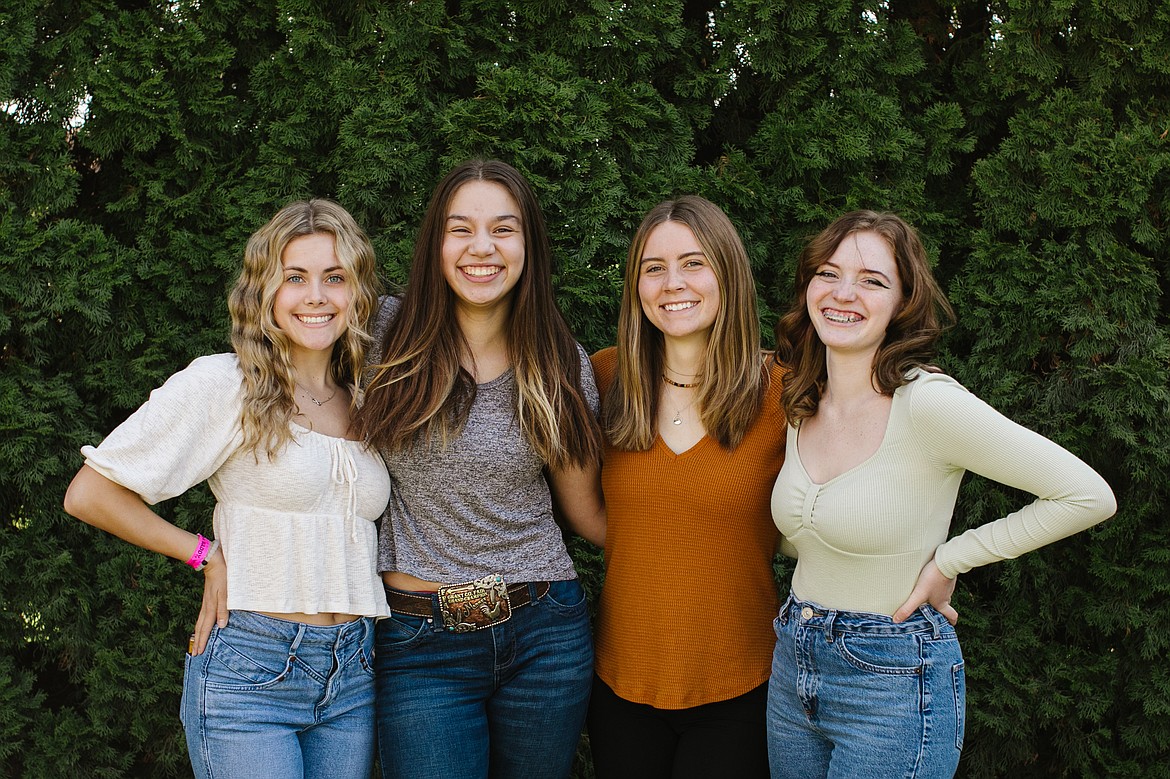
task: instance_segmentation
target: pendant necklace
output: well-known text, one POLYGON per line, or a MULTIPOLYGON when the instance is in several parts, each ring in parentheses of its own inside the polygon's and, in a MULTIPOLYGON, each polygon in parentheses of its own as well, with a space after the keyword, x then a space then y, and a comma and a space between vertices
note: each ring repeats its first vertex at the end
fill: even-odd
MULTIPOLYGON (((680 408, 677 408, 671 423, 676 426, 682 425, 683 421, 681 417, 682 413, 691 407, 698 399, 697 394, 690 402, 680 408)), ((675 387, 686 389, 692 389, 701 386, 701 382, 697 381, 692 383, 681 383, 673 381, 664 374, 662 377, 664 382, 675 387)))
POLYGON ((336 387, 331 395, 323 400, 316 399, 308 389, 296 382, 296 386, 302 390, 317 407, 321 407, 330 401, 336 396, 338 390, 336 387))
POLYGON ((672 425, 678 426, 682 424, 681 414, 692 406, 697 399, 696 397, 694 399, 681 408, 677 409, 672 421, 672 425))

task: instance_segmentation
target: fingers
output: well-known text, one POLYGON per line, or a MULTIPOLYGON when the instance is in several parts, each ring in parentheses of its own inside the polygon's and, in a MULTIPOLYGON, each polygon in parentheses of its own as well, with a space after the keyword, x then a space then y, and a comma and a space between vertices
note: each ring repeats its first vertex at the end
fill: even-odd
POLYGON ((932 558, 923 568, 909 597, 891 617, 896 624, 908 618, 923 604, 929 604, 949 621, 953 626, 958 620, 958 612, 949 604, 957 580, 944 576, 932 558))
POLYGON ((214 622, 214 613, 209 613, 205 603, 201 611, 197 620, 191 644, 190 654, 194 656, 200 655, 205 650, 214 622))
POLYGON ((922 604, 927 602, 925 596, 916 588, 907 599, 892 616, 892 621, 896 623, 900 623, 912 615, 922 604))
POLYGON ((948 600, 939 604, 931 604, 939 613, 943 615, 952 626, 956 625, 959 619, 958 613, 952 606, 948 600))
POLYGON ((204 569, 204 593, 192 640, 192 655, 201 654, 206 647, 213 627, 217 626, 222 629, 227 626, 229 617, 227 602, 226 566, 221 550, 217 550, 204 569))

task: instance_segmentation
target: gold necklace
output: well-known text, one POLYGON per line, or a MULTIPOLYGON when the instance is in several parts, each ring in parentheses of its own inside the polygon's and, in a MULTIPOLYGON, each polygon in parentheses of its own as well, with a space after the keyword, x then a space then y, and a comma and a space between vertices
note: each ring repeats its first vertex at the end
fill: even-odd
POLYGON ((664 374, 661 376, 666 383, 679 388, 687 388, 687 389, 700 387, 703 382, 699 381, 691 383, 679 383, 669 378, 664 374))

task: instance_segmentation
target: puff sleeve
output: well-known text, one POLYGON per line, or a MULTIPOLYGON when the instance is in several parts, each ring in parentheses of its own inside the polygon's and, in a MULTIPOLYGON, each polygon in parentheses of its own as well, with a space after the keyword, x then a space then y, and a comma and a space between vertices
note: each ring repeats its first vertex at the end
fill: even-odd
POLYGON ((139 494, 145 502, 152 505, 180 494, 209 478, 240 446, 242 439, 240 422, 243 394, 242 377, 235 354, 220 354, 198 358, 151 393, 150 398, 96 447, 86 446, 81 449, 87 465, 110 480, 139 494))

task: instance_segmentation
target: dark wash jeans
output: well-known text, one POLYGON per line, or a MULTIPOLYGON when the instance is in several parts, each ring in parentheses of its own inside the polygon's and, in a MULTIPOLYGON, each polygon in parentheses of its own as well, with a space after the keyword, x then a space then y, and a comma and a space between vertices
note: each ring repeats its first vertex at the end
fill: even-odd
POLYGON ((396 614, 376 623, 376 650, 378 746, 383 778, 452 779, 559 779, 569 776, 588 704, 593 669, 593 648, 584 591, 577 580, 552 582, 548 593, 531 604, 515 609, 507 622, 469 633, 446 633, 439 619, 396 614))

